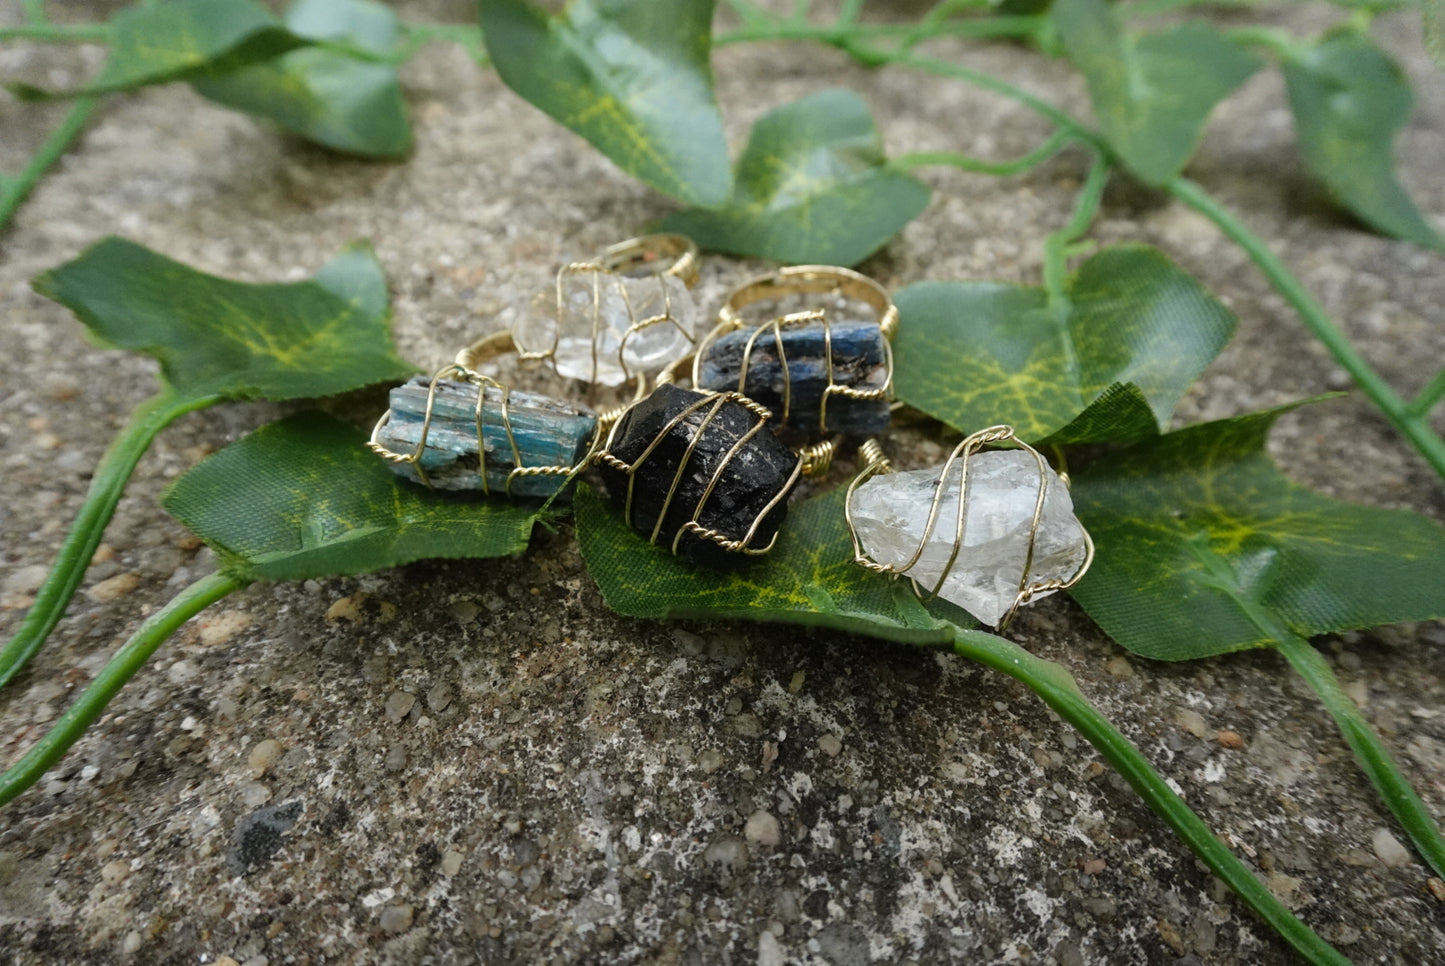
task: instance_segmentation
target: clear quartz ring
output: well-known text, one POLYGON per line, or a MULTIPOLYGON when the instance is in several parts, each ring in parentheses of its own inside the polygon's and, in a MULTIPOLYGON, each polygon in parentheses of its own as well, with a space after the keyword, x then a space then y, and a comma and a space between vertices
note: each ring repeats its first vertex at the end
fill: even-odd
POLYGON ((609 247, 596 260, 567 264, 558 271, 553 286, 537 294, 512 328, 512 336, 523 363, 549 364, 562 376, 609 387, 646 379, 674 360, 690 353, 696 343, 697 308, 688 289, 698 278, 699 255, 695 243, 679 234, 641 236, 609 247))

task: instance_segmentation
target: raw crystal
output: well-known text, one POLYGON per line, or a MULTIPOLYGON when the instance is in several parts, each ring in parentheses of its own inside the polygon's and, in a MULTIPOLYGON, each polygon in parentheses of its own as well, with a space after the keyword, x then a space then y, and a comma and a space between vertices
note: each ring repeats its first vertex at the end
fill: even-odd
POLYGON ((692 350, 697 311, 686 285, 674 275, 660 274, 631 277, 604 271, 562 270, 556 287, 539 292, 513 330, 514 342, 523 354, 548 354, 559 375, 614 387, 637 375, 654 373, 692 350))
MULTIPOLYGON (((1014 604, 1028 552, 1029 532, 1039 487, 1038 465, 1032 455, 1019 449, 975 453, 968 461, 968 492, 963 545, 938 594, 967 610, 986 625, 996 626, 1014 604)), ((852 522, 863 549, 875 562, 901 568, 914 555, 923 536, 931 504, 939 490, 942 467, 878 475, 858 486, 851 503, 852 522)), ((1045 467, 1047 490, 1027 583, 1069 579, 1076 574, 1086 558, 1084 530, 1074 515, 1069 490, 1051 468, 1045 467)), ((917 563, 908 572, 926 592, 938 583, 954 546, 962 462, 955 463, 943 487, 938 521, 917 563)))
MULTIPOLYGON (((513 440, 523 466, 572 467, 588 452, 598 421, 590 410, 563 404, 547 396, 513 390, 508 397, 507 414, 511 429, 511 440, 502 419, 502 390, 486 385, 483 398, 482 429, 487 485, 493 493, 507 493, 507 477, 518 464, 513 449, 513 440)), ((426 443, 419 462, 428 482, 440 490, 482 489, 479 467, 476 413, 477 384, 442 379, 437 385, 426 443)), ((376 440, 392 452, 404 455, 414 452, 421 436, 430 378, 417 377, 390 391, 391 416, 376 440)), ((567 482, 564 474, 516 475, 509 490, 512 496, 546 497, 556 492, 567 482)), ((413 463, 392 463, 397 474, 422 482, 413 463)))
MULTIPOLYGON (((768 326, 758 334, 748 359, 747 379, 739 386, 744 351, 755 330, 742 329, 729 332, 708 345, 699 366, 699 388, 741 391, 776 413, 783 414, 785 392, 789 395, 786 426, 803 431, 872 435, 886 430, 891 409, 887 398, 869 399, 850 398, 835 392, 828 397, 825 426, 819 409, 830 380, 823 321, 780 326, 784 366, 779 359, 777 334, 768 326)), ((890 380, 884 338, 877 322, 848 321, 826 324, 832 359, 831 384, 863 390, 886 390, 890 380)))
MULTIPOLYGON (((699 428, 716 406, 711 395, 665 384, 625 413, 616 430, 610 455, 635 467, 631 488, 631 524, 637 532, 650 537, 660 514, 664 517, 656 542, 669 548, 679 529, 696 515, 696 523, 739 542, 776 497, 776 505, 767 511, 748 546, 766 547, 785 517, 787 494, 798 459, 774 434, 763 429, 728 459, 728 453, 760 418, 738 402, 724 401, 699 436, 699 428), (721 475, 700 511, 696 505, 721 466, 721 475), (671 421, 704 399, 671 429, 663 432, 671 421), (685 467, 668 503, 668 495, 681 464, 685 467), (646 458, 642 456, 662 433, 660 444, 646 458)), ((691 561, 724 566, 747 558, 689 533, 678 542, 678 553, 691 561)), ((626 474, 604 460, 597 465, 616 507, 626 513, 630 482, 626 474)))

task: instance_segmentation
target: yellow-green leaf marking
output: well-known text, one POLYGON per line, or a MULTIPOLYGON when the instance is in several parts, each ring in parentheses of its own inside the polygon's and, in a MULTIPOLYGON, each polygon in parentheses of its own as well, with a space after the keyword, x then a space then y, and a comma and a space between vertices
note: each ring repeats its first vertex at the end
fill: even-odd
POLYGON ((499 500, 465 500, 438 495, 402 480, 364 446, 364 437, 350 426, 317 414, 305 414, 269 425, 212 456, 177 480, 163 495, 162 506, 216 550, 229 574, 242 579, 296 580, 329 575, 364 573, 427 558, 460 558, 511 555, 524 551, 539 511, 536 505, 499 500))
POLYGON ((755 124, 747 147, 739 161, 731 199, 715 209, 695 208, 676 213, 664 221, 667 229, 690 235, 705 249, 736 254, 762 256, 789 262, 852 265, 873 253, 925 208, 931 189, 917 178, 888 166, 877 129, 865 103, 852 91, 831 88, 769 112, 755 124))

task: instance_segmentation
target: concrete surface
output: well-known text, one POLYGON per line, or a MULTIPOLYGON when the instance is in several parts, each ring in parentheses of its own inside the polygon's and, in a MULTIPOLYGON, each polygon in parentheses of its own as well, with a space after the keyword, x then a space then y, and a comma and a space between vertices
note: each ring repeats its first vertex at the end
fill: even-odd
MULTIPOLYGON (((22 963, 708 963, 1284 964, 1293 954, 1208 874, 1088 747, 1020 686, 949 656, 830 633, 729 623, 647 623, 608 614, 564 527, 517 560, 420 564, 367 577, 254 587, 218 606, 167 644, 50 777, 0 814, 0 959, 22 963)), ((419 146, 407 164, 343 161, 172 86, 108 100, 83 138, 0 238, 2 632, 11 631, 72 518, 107 439, 154 386, 150 362, 91 348, 67 311, 29 292, 28 279, 114 232, 211 272, 255 281, 304 277, 354 237, 373 239, 394 289, 400 351, 428 369, 547 281, 556 264, 640 231, 670 207, 450 49, 436 46, 404 70, 419 146)), ((1358 963, 1445 963, 1445 911, 1316 701, 1269 652, 1172 666, 1127 657, 1066 599, 1053 598, 1024 613, 1012 636, 1062 664, 1287 904, 1358 963), (1242 748, 1219 744, 1218 730, 1238 732, 1242 748)), ((1220 110, 1190 173, 1271 242, 1398 388, 1417 389, 1445 357, 1445 274, 1440 256, 1369 235, 1328 208, 1297 162, 1278 73, 1260 75, 1220 110)), ((289 410, 255 403, 191 415, 166 432, 141 465, 83 590, 46 651, 0 702, 3 759, 18 757, 147 614, 214 563, 156 504, 159 488, 212 450, 289 410)), ((1240 335, 1181 407, 1184 421, 1232 414, 1346 386, 1344 377, 1239 252, 1188 210, 1121 183, 1111 187, 1094 238, 1158 243, 1240 314, 1240 335)), ((973 89, 894 71, 867 72, 820 48, 757 45, 718 53, 719 90, 735 147, 762 110, 826 85, 848 84, 872 103, 893 152, 949 147, 991 157, 1016 157, 1046 134, 1031 114, 973 89)), ((934 203, 864 269, 894 287, 924 278, 1038 279, 1041 238, 1066 218, 1083 160, 1069 152, 1024 178, 1000 179, 930 170, 934 203)), ((1437 816, 1445 818, 1445 628, 1437 623, 1329 637, 1318 642, 1437 816)), ((1363 400, 1353 398, 1304 410, 1279 426, 1272 449, 1294 477, 1341 497, 1445 517, 1445 488, 1363 400)), ((1417 82, 1420 108, 1400 143, 1404 180, 1436 225, 1445 224, 1445 83, 1420 52, 1415 19, 1391 18, 1382 34, 1417 82)), ((995 45, 967 50, 968 62, 1084 111, 1081 86, 1064 65, 995 45)), ((0 75, 61 83, 95 67, 98 51, 9 45, 0 54, 0 75)), ((0 164, 13 172, 59 114, 2 100, 0 164)), ((710 305, 762 263, 709 258, 701 292, 710 305)), ((360 421, 383 405, 379 390, 332 405, 360 421)), ((417 17, 465 18, 470 3, 412 6, 417 17)), ((1289 26, 1318 25, 1319 11, 1289 10, 1289 26)))

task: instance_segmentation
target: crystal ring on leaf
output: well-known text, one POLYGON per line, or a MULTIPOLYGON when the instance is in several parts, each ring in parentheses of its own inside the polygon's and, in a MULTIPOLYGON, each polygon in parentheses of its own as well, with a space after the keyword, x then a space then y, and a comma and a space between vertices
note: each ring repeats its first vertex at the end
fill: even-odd
POLYGON ((1010 426, 995 426, 972 434, 959 443, 941 467, 896 473, 873 439, 860 447, 869 462, 847 488, 845 510, 857 562, 876 572, 908 576, 921 599, 941 597, 963 608, 984 624, 1002 629, 1022 605, 1078 583, 1091 564, 1094 552, 1093 541, 1075 516, 1066 482, 1036 450, 1019 440, 1010 426), (983 450, 984 445, 1010 443, 1017 448, 983 450))
POLYGON ((800 433, 866 436, 885 431, 890 418, 893 366, 891 344, 900 316, 886 290, 871 278, 842 267, 809 265, 785 268, 739 285, 722 308, 717 326, 702 339, 694 360, 692 379, 698 389, 739 391, 780 414, 779 424, 800 433), (757 303, 798 301, 801 296, 801 309, 760 322, 745 320, 742 310, 757 303), (874 317, 859 318, 859 305, 874 317))
POLYGON ((695 391, 665 381, 646 397, 627 408, 613 425, 595 461, 609 494, 630 527, 654 544, 666 544, 672 552, 693 562, 724 566, 770 551, 785 515, 787 499, 804 470, 804 458, 792 452, 768 427, 771 411, 739 393, 695 391))
POLYGON ((514 390, 477 370, 483 362, 513 350, 511 334, 504 332, 484 338, 459 352, 455 361, 429 377, 418 376, 390 391, 389 407, 374 426, 368 446, 387 461, 398 475, 435 489, 480 491, 488 495, 499 492, 511 497, 549 498, 559 494, 588 463, 600 436, 599 416, 589 409, 536 393, 514 390))
POLYGON ((678 358, 691 354, 696 340, 697 308, 688 289, 698 279, 699 257, 696 244, 683 235, 660 234, 637 237, 610 247, 595 261, 571 263, 560 268, 552 287, 538 293, 511 329, 513 340, 523 363, 550 364, 560 375, 607 387, 642 381, 678 358))

